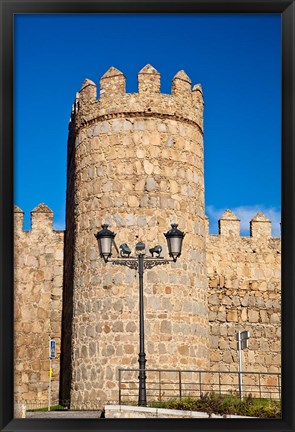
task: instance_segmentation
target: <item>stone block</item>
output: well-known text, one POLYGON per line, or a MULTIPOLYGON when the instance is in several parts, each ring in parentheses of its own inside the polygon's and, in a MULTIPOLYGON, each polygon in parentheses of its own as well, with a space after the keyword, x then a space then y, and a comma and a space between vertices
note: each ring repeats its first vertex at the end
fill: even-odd
POLYGON ((259 321, 259 313, 258 311, 249 309, 248 312, 248 318, 250 323, 258 323, 259 321))
POLYGON ((151 175, 154 169, 154 165, 150 162, 148 160, 144 160, 143 167, 144 165, 144 170, 147 175, 151 175))
POLYGON ((276 324, 280 323, 281 319, 280 321, 280 317, 279 314, 275 313, 272 313, 270 316, 270 323, 276 324))
POLYGON ((231 364, 233 361, 233 357, 231 352, 229 351, 225 351, 223 354, 223 360, 226 364, 227 363, 231 364))
POLYGON ((261 310, 259 311, 261 322, 263 323, 267 323, 269 322, 269 318, 268 314, 266 310, 261 310))
POLYGON ((162 333, 166 333, 171 334, 171 322, 166 320, 163 320, 161 323, 160 328, 160 332, 162 333))

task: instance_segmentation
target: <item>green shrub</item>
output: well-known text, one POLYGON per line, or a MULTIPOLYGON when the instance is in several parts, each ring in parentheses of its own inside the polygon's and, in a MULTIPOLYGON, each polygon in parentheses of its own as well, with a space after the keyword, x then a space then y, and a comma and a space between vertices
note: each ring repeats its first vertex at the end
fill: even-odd
MULTIPOLYGON (((56 411, 65 410, 66 408, 61 405, 50 406, 50 411, 56 411)), ((28 411, 32 412, 39 411, 43 412, 48 411, 48 407, 42 407, 44 408, 29 409, 28 411)))
POLYGON ((200 398, 185 397, 180 400, 169 400, 165 402, 153 402, 150 406, 159 408, 163 408, 206 412, 210 417, 212 414, 225 415, 238 415, 265 418, 281 418, 281 406, 280 402, 266 399, 254 399, 250 393, 245 399, 241 400, 237 394, 220 395, 213 392, 209 393, 201 394, 200 398))

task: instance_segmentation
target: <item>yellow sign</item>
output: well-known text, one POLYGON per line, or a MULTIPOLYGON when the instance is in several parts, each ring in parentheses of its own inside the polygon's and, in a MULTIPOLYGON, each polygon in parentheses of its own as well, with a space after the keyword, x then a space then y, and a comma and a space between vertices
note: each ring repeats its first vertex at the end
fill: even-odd
POLYGON ((53 372, 52 368, 50 368, 49 373, 49 377, 51 378, 53 374, 53 372))

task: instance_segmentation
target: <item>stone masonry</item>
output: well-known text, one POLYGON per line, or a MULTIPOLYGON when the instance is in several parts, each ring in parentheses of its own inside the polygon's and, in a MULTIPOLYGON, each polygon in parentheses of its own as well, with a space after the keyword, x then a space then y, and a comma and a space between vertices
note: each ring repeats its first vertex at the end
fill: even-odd
POLYGON ((208 319, 205 249, 204 185, 203 158, 203 100, 200 85, 191 88, 191 81, 184 71, 180 71, 173 79, 171 95, 160 94, 160 74, 148 64, 138 73, 138 94, 125 94, 125 76, 112 66, 100 80, 100 99, 96 99, 96 86, 91 80, 85 80, 76 100, 71 119, 69 139, 68 178, 72 178, 67 197, 67 212, 75 217, 69 222, 75 235, 70 238, 65 257, 65 264, 71 277, 65 276, 65 292, 72 292, 72 328, 63 334, 64 339, 71 337, 71 368, 71 404, 78 407, 89 401, 115 401, 117 397, 117 368, 122 367, 138 367, 138 282, 135 270, 107 265, 100 259, 94 235, 105 222, 117 233, 116 241, 118 245, 127 242, 133 249, 137 241, 145 241, 148 248, 160 243, 163 247, 163 256, 167 256, 166 243, 163 233, 175 222, 190 235, 185 236, 183 256, 177 262, 146 272, 144 281, 146 350, 149 368, 208 368, 208 319))
POLYGON ((33 404, 47 401, 49 377, 49 337, 55 339, 57 343, 57 358, 53 360, 52 395, 52 400, 57 400, 59 396, 59 384, 60 366, 59 362, 60 352, 61 318, 63 274, 63 263, 64 231, 54 231, 52 227, 53 213, 45 204, 41 204, 31 212, 32 229, 28 231, 22 230, 24 212, 15 205, 15 256, 14 263, 15 269, 14 273, 15 285, 14 295, 15 333, 14 341, 15 393, 15 401, 19 403, 24 402, 33 404))
MULTIPOLYGON (((209 293, 208 303, 209 307, 210 339, 211 352, 210 359, 211 369, 216 370, 237 371, 238 359, 236 336, 237 331, 247 330, 250 334, 249 347, 243 351, 243 371, 266 372, 280 372, 281 368, 281 245, 280 238, 271 238, 271 223, 261 212, 254 216, 250 223, 250 237, 240 236, 240 220, 228 209, 219 220, 219 235, 207 235, 206 251, 209 293)), ((269 386, 272 378, 275 385, 276 377, 269 378, 269 386)), ((247 376, 243 379, 247 385, 247 376)))
POLYGON ((174 222, 185 232, 182 255, 177 262, 145 271, 144 282, 146 368, 153 368, 237 371, 238 367, 235 335, 238 330, 250 331, 249 348, 243 351, 244 371, 280 372, 281 298, 281 239, 271 237, 271 222, 260 212, 250 221, 250 236, 240 236, 240 220, 228 209, 219 221, 219 235, 209 235, 209 222, 204 210, 203 94, 200 84, 193 86, 185 71, 178 72, 172 80, 171 94, 160 94, 160 74, 149 64, 138 73, 138 93, 126 93, 124 74, 112 66, 101 78, 98 99, 96 85, 90 80, 85 80, 73 106, 69 127, 67 169, 66 232, 52 230, 53 212, 42 203, 32 211, 32 229, 23 231, 23 212, 15 206, 15 400, 19 403, 38 400, 47 401, 48 377, 48 338, 52 337, 58 341, 58 356, 53 365, 53 399, 71 399, 71 408, 95 408, 118 401, 118 368, 137 368, 139 344, 138 301, 138 276, 135 270, 106 263, 100 258, 95 234, 105 222, 116 232, 116 245, 127 243, 133 251, 137 241, 145 241, 147 250, 159 243, 163 248, 162 257, 168 257, 164 234, 174 222))

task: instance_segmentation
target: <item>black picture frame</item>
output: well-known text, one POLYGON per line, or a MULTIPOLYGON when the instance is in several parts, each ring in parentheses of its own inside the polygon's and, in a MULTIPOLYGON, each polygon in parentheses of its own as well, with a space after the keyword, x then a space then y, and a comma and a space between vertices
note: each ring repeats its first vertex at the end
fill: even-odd
POLYGON ((294 293, 294 251, 295 165, 294 161, 295 119, 295 8, 294 1, 274 0, 249 0, 245 1, 233 0, 222 1, 218 0, 151 0, 147 1, 129 0, 87 0, 65 0, 61 1, 53 0, 28 1, 20 0, 0 0, 1 34, 1 104, 0 131, 1 135, 0 158, 0 280, 1 299, 0 328, 1 345, 0 356, 1 363, 0 376, 1 395, 0 406, 0 415, 1 431, 57 431, 61 430, 140 431, 180 430, 184 431, 203 430, 214 432, 219 430, 236 431, 295 431, 294 412, 294 366, 295 357, 294 330, 295 326, 294 293), (14 185, 13 154, 13 19, 15 14, 42 13, 117 13, 127 13, 274 13, 281 14, 282 24, 282 329, 282 420, 246 419, 206 419, 202 420, 184 419, 101 419, 97 420, 89 419, 61 420, 13 419, 14 390, 13 381, 13 189, 14 185))

